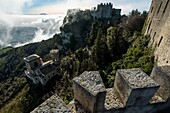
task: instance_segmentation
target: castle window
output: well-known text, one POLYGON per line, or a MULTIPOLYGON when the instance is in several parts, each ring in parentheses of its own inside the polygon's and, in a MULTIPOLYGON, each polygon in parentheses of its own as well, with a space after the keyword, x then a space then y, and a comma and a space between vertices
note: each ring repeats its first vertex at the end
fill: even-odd
POLYGON ((157 14, 158 14, 162 5, 162 1, 157 12, 157 14))
POLYGON ((162 36, 158 44, 158 48, 159 47, 162 41, 163 37, 164 36, 162 36))
POLYGON ((164 14, 166 10, 169 3, 169 0, 167 0, 165 7, 163 11, 163 15, 164 14))
POLYGON ((153 6, 151 9, 151 14, 153 10, 153 6))
POLYGON ((149 31, 152 21, 149 23, 148 31, 149 31))

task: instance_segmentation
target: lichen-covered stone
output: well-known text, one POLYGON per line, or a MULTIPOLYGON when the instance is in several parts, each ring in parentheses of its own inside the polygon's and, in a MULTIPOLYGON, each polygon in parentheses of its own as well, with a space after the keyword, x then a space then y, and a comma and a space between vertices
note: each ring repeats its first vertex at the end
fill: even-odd
POLYGON ((92 71, 88 72, 86 71, 83 73, 78 77, 74 78, 74 81, 81 85, 81 86, 94 95, 95 95, 100 92, 106 91, 105 87, 101 78, 99 72, 95 71, 92 71))
POLYGON ((117 109, 125 107, 124 106, 119 97, 119 96, 114 88, 111 88, 107 89, 105 104, 105 107, 107 110, 112 109, 117 109))
POLYGON ((140 69, 138 68, 134 68, 136 69, 126 69, 118 70, 118 73, 122 75, 123 78, 124 76, 124 78, 132 88, 136 89, 138 88, 142 88, 155 87, 160 85, 158 84, 145 73, 140 69))
POLYGON ((30 113, 73 113, 71 111, 65 104, 61 99, 61 98, 56 95, 58 94, 56 94, 52 96, 39 106, 30 113))

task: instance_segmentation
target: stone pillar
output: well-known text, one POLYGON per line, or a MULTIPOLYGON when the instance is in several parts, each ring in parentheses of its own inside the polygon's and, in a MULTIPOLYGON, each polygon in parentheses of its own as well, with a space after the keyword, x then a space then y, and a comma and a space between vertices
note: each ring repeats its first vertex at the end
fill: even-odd
POLYGON ((116 74, 116 78, 115 80, 114 87, 117 91, 120 96, 121 99, 123 103, 126 107, 137 106, 143 106, 151 104, 149 102, 151 99, 155 94, 159 87, 159 85, 152 79, 146 74, 141 70, 139 69, 120 69, 122 70, 118 70, 116 74))
POLYGON ((106 94, 106 90, 101 78, 99 72, 93 71, 89 72, 85 72, 78 77, 74 78, 73 81, 74 94, 74 98, 87 112, 94 113, 103 113, 104 111, 104 106, 106 94))

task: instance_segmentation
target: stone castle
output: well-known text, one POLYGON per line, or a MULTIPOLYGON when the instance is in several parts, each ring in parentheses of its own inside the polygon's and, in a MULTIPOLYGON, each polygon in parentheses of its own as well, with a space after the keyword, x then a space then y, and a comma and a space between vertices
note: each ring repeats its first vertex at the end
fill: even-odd
POLYGON ((155 53, 156 61, 157 61, 159 66, 165 65, 169 65, 170 63, 170 48, 169 50, 170 44, 170 31, 169 33, 170 25, 170 0, 152 0, 152 3, 150 8, 148 17, 147 21, 147 25, 146 29, 145 34, 150 36, 151 38, 150 44, 153 44, 153 47, 155 47, 155 53))
POLYGON ((24 58, 24 59, 26 66, 27 70, 25 72, 26 76, 31 80, 32 80, 34 84, 38 84, 41 83, 42 85, 46 85, 46 83, 56 75, 58 74, 56 65, 60 64, 59 63, 59 50, 51 50, 50 52, 52 59, 52 60, 45 62, 43 62, 42 58, 39 58, 41 57, 35 54, 29 56, 24 58))
MULTIPOLYGON (((158 66, 154 67, 150 76, 149 76, 140 69, 137 68, 133 69, 123 69, 117 70, 116 76, 113 88, 106 88, 98 71, 86 71, 79 76, 73 79, 74 100, 67 105, 63 102, 61 98, 56 94, 52 96, 31 112, 32 113, 169 113, 170 109, 170 66, 166 65, 170 63, 170 50, 168 49, 170 42, 169 43, 170 34, 168 30, 170 23, 170 5, 169 0, 153 0, 149 13, 145 35, 150 35, 151 39, 150 43, 156 48, 155 55, 158 61, 158 66)), ((107 14, 102 14, 102 11, 100 7, 102 4, 97 6, 99 7, 93 11, 97 11, 96 12, 97 18, 106 17, 110 18, 111 11, 110 9, 107 14), (97 13, 98 11, 101 13, 97 13)), ((112 5, 108 4, 104 4, 104 5, 108 5, 111 10, 112 5)))
MULTIPOLYGON (((86 9, 85 11, 89 11, 93 17, 96 17, 97 19, 108 18, 116 18, 121 16, 121 9, 119 9, 113 8, 113 4, 109 3, 100 3, 102 4, 98 4, 97 7, 93 7, 90 11, 90 9, 86 9)), ((68 9, 67 14, 67 15, 72 14, 76 14, 78 12, 83 12, 83 10, 77 9, 68 9)))
POLYGON ((87 71, 83 73, 79 76, 73 79, 74 100, 67 105, 56 94, 51 97, 31 112, 32 113, 169 113, 170 109, 170 74, 169 76, 170 70, 170 66, 157 66, 154 67, 150 76, 149 76, 141 70, 137 68, 133 69, 121 69, 117 71, 115 80, 113 88, 105 88, 104 84, 98 71, 93 71, 87 72, 87 71))

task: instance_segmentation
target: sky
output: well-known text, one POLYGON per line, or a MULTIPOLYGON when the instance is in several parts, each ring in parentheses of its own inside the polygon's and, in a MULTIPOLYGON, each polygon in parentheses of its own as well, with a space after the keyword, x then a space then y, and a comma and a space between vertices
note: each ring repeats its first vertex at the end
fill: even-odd
POLYGON ((122 14, 128 14, 131 10, 135 9, 139 9, 139 11, 148 10, 151 3, 151 0, 0 0, 0 13, 17 14, 38 14, 42 13, 53 14, 65 14, 67 11, 67 9, 77 8, 86 9, 91 9, 91 8, 96 6, 97 4, 110 2, 113 3, 113 7, 116 8, 121 8, 122 10, 122 14))

